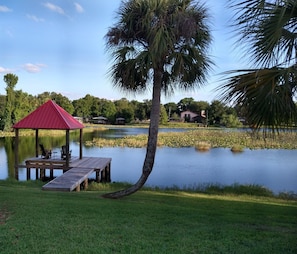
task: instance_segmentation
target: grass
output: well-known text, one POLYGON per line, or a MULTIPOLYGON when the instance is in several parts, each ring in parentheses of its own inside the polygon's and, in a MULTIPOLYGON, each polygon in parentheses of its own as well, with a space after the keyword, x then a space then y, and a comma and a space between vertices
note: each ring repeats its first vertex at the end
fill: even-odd
POLYGON ((207 142, 203 141, 198 142, 195 146, 195 149, 199 151, 209 151, 211 148, 211 144, 207 142))
POLYGON ((235 153, 239 153, 244 151, 244 147, 241 145, 236 144, 231 147, 231 151, 235 153))
MULTIPOLYGON (((216 128, 194 128, 197 125, 181 123, 177 124, 173 124, 163 125, 159 128, 172 128, 172 132, 160 132, 158 136, 158 146, 160 147, 164 146, 177 148, 180 147, 194 147, 198 148, 198 144, 208 144, 212 148, 220 147, 229 148, 237 152, 241 152, 244 148, 253 149, 297 149, 297 131, 289 131, 281 132, 277 135, 269 135, 269 133, 265 136, 260 133, 252 133, 249 131, 240 131, 216 128), (183 132, 174 132, 174 128, 185 128, 190 130, 183 132)), ((130 136, 117 139, 94 138, 93 140, 84 142, 86 146, 111 147, 132 147, 137 148, 146 147, 147 143, 147 135, 143 134, 130 136)), ((65 131, 61 130, 39 130, 39 136, 65 136, 65 131)), ((101 125, 87 125, 83 132, 92 132, 95 130, 104 130, 115 126, 101 125)), ((35 130, 21 130, 19 134, 21 136, 35 136, 35 130)), ((124 125, 120 128, 143 127, 148 128, 147 125, 124 125)), ((14 136, 14 132, 0 132, 0 137, 9 136, 14 136)), ((74 132, 71 132, 71 135, 78 135, 78 131, 74 132)))
POLYGON ((297 253, 296 237, 297 233, 297 202, 292 200, 283 200, 278 198, 246 195, 214 194, 208 194, 180 191, 143 190, 133 195, 120 200, 108 200, 100 197, 102 193, 121 187, 116 184, 104 185, 100 191, 87 191, 66 193, 60 192, 46 192, 41 190, 42 182, 36 181, 32 182, 0 181, 0 241, 0 253, 152 253, 297 253))
MULTIPOLYGON (((279 135, 273 136, 269 136, 255 135, 247 131, 232 131, 234 130, 227 131, 224 129, 198 129, 182 132, 160 132, 158 136, 158 146, 177 147, 195 147, 199 143, 206 143, 210 144, 212 148, 220 147, 231 148, 235 146, 253 149, 297 149, 297 132, 280 132, 279 135)), ((84 145, 88 146, 111 147, 145 147, 147 144, 147 135, 141 134, 142 135, 128 136, 117 139, 111 139, 95 138, 91 141, 87 141, 84 145)))

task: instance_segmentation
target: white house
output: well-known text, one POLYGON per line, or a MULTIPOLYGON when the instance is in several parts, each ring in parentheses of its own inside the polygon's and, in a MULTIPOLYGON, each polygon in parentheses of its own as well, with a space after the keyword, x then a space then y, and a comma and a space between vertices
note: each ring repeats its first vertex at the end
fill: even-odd
POLYGON ((198 116, 198 114, 193 112, 192 112, 188 110, 186 111, 181 112, 181 120, 184 121, 189 122, 193 122, 194 120, 192 119, 198 116))

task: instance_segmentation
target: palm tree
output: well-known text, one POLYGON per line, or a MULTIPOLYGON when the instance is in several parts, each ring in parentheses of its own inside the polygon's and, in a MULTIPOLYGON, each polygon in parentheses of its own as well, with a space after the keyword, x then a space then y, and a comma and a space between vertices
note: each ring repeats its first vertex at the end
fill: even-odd
POLYGON ((131 0, 122 2, 118 14, 118 21, 106 34, 108 48, 112 51, 112 55, 115 62, 111 69, 111 73, 115 86, 125 91, 137 93, 152 89, 152 103, 148 138, 146 154, 140 178, 134 185, 126 189, 104 195, 109 198, 118 198, 132 194, 141 188, 145 183, 153 168, 157 144, 160 110, 160 101, 161 93, 170 94, 176 89, 192 89, 204 83, 206 79, 206 75, 212 63, 207 54, 211 39, 209 28, 207 23, 208 17, 206 8, 202 5, 195 4, 192 0, 131 0))
POLYGON ((258 0, 246 0, 239 3, 234 2, 230 5, 236 10, 234 27, 239 37, 238 43, 245 46, 245 53, 249 56, 254 68, 250 69, 236 70, 225 73, 232 75, 225 79, 225 84, 218 89, 222 91, 221 99, 227 102, 234 102, 239 106, 244 107, 247 113, 246 117, 249 123, 257 130, 261 127, 268 127, 277 130, 281 127, 290 126, 296 122, 297 118, 297 112, 294 97, 296 93, 297 83, 297 0, 276 0, 272 1, 258 0))
POLYGON ((13 123, 15 122, 14 109, 15 111, 15 91, 14 89, 18 81, 18 76, 14 75, 16 74, 9 73, 4 76, 4 82, 7 84, 6 89, 7 96, 6 97, 6 103, 4 117, 4 131, 11 131, 13 123))

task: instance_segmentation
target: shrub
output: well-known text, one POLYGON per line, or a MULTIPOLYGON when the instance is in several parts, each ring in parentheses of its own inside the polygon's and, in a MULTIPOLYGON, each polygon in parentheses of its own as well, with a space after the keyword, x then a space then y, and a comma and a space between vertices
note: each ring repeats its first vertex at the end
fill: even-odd
POLYGON ((235 153, 238 153, 243 152, 244 148, 242 145, 234 145, 233 147, 232 145, 231 151, 235 153))
POLYGON ((201 141, 202 142, 198 142, 195 147, 196 150, 201 151, 209 151, 211 147, 211 144, 207 142, 201 141))

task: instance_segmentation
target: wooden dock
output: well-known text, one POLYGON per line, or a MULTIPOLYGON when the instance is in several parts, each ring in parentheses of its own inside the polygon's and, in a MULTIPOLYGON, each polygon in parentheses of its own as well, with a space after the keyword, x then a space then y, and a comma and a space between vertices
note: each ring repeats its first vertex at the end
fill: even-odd
POLYGON ((53 175, 53 170, 63 170, 64 173, 61 176, 57 177, 46 184, 42 188, 43 190, 66 191, 71 191, 75 189, 78 191, 80 190, 80 186, 83 182, 86 189, 87 188, 88 182, 88 178, 94 171, 96 174, 96 182, 111 182, 110 171, 111 158, 89 157, 84 157, 80 160, 77 156, 70 159, 69 165, 69 169, 66 168, 65 160, 55 159, 43 159, 34 157, 26 160, 27 175, 27 179, 31 179, 30 178, 31 167, 36 169, 36 180, 38 177, 38 169, 40 173, 40 177, 45 177, 45 169, 50 169, 51 178, 53 175))
POLYGON ((54 179, 42 187, 42 190, 63 191, 71 191, 75 189, 77 190, 75 191, 80 191, 80 186, 83 182, 86 189, 88 185, 88 176, 94 172, 94 170, 90 168, 72 168, 66 172, 62 175, 54 179))

